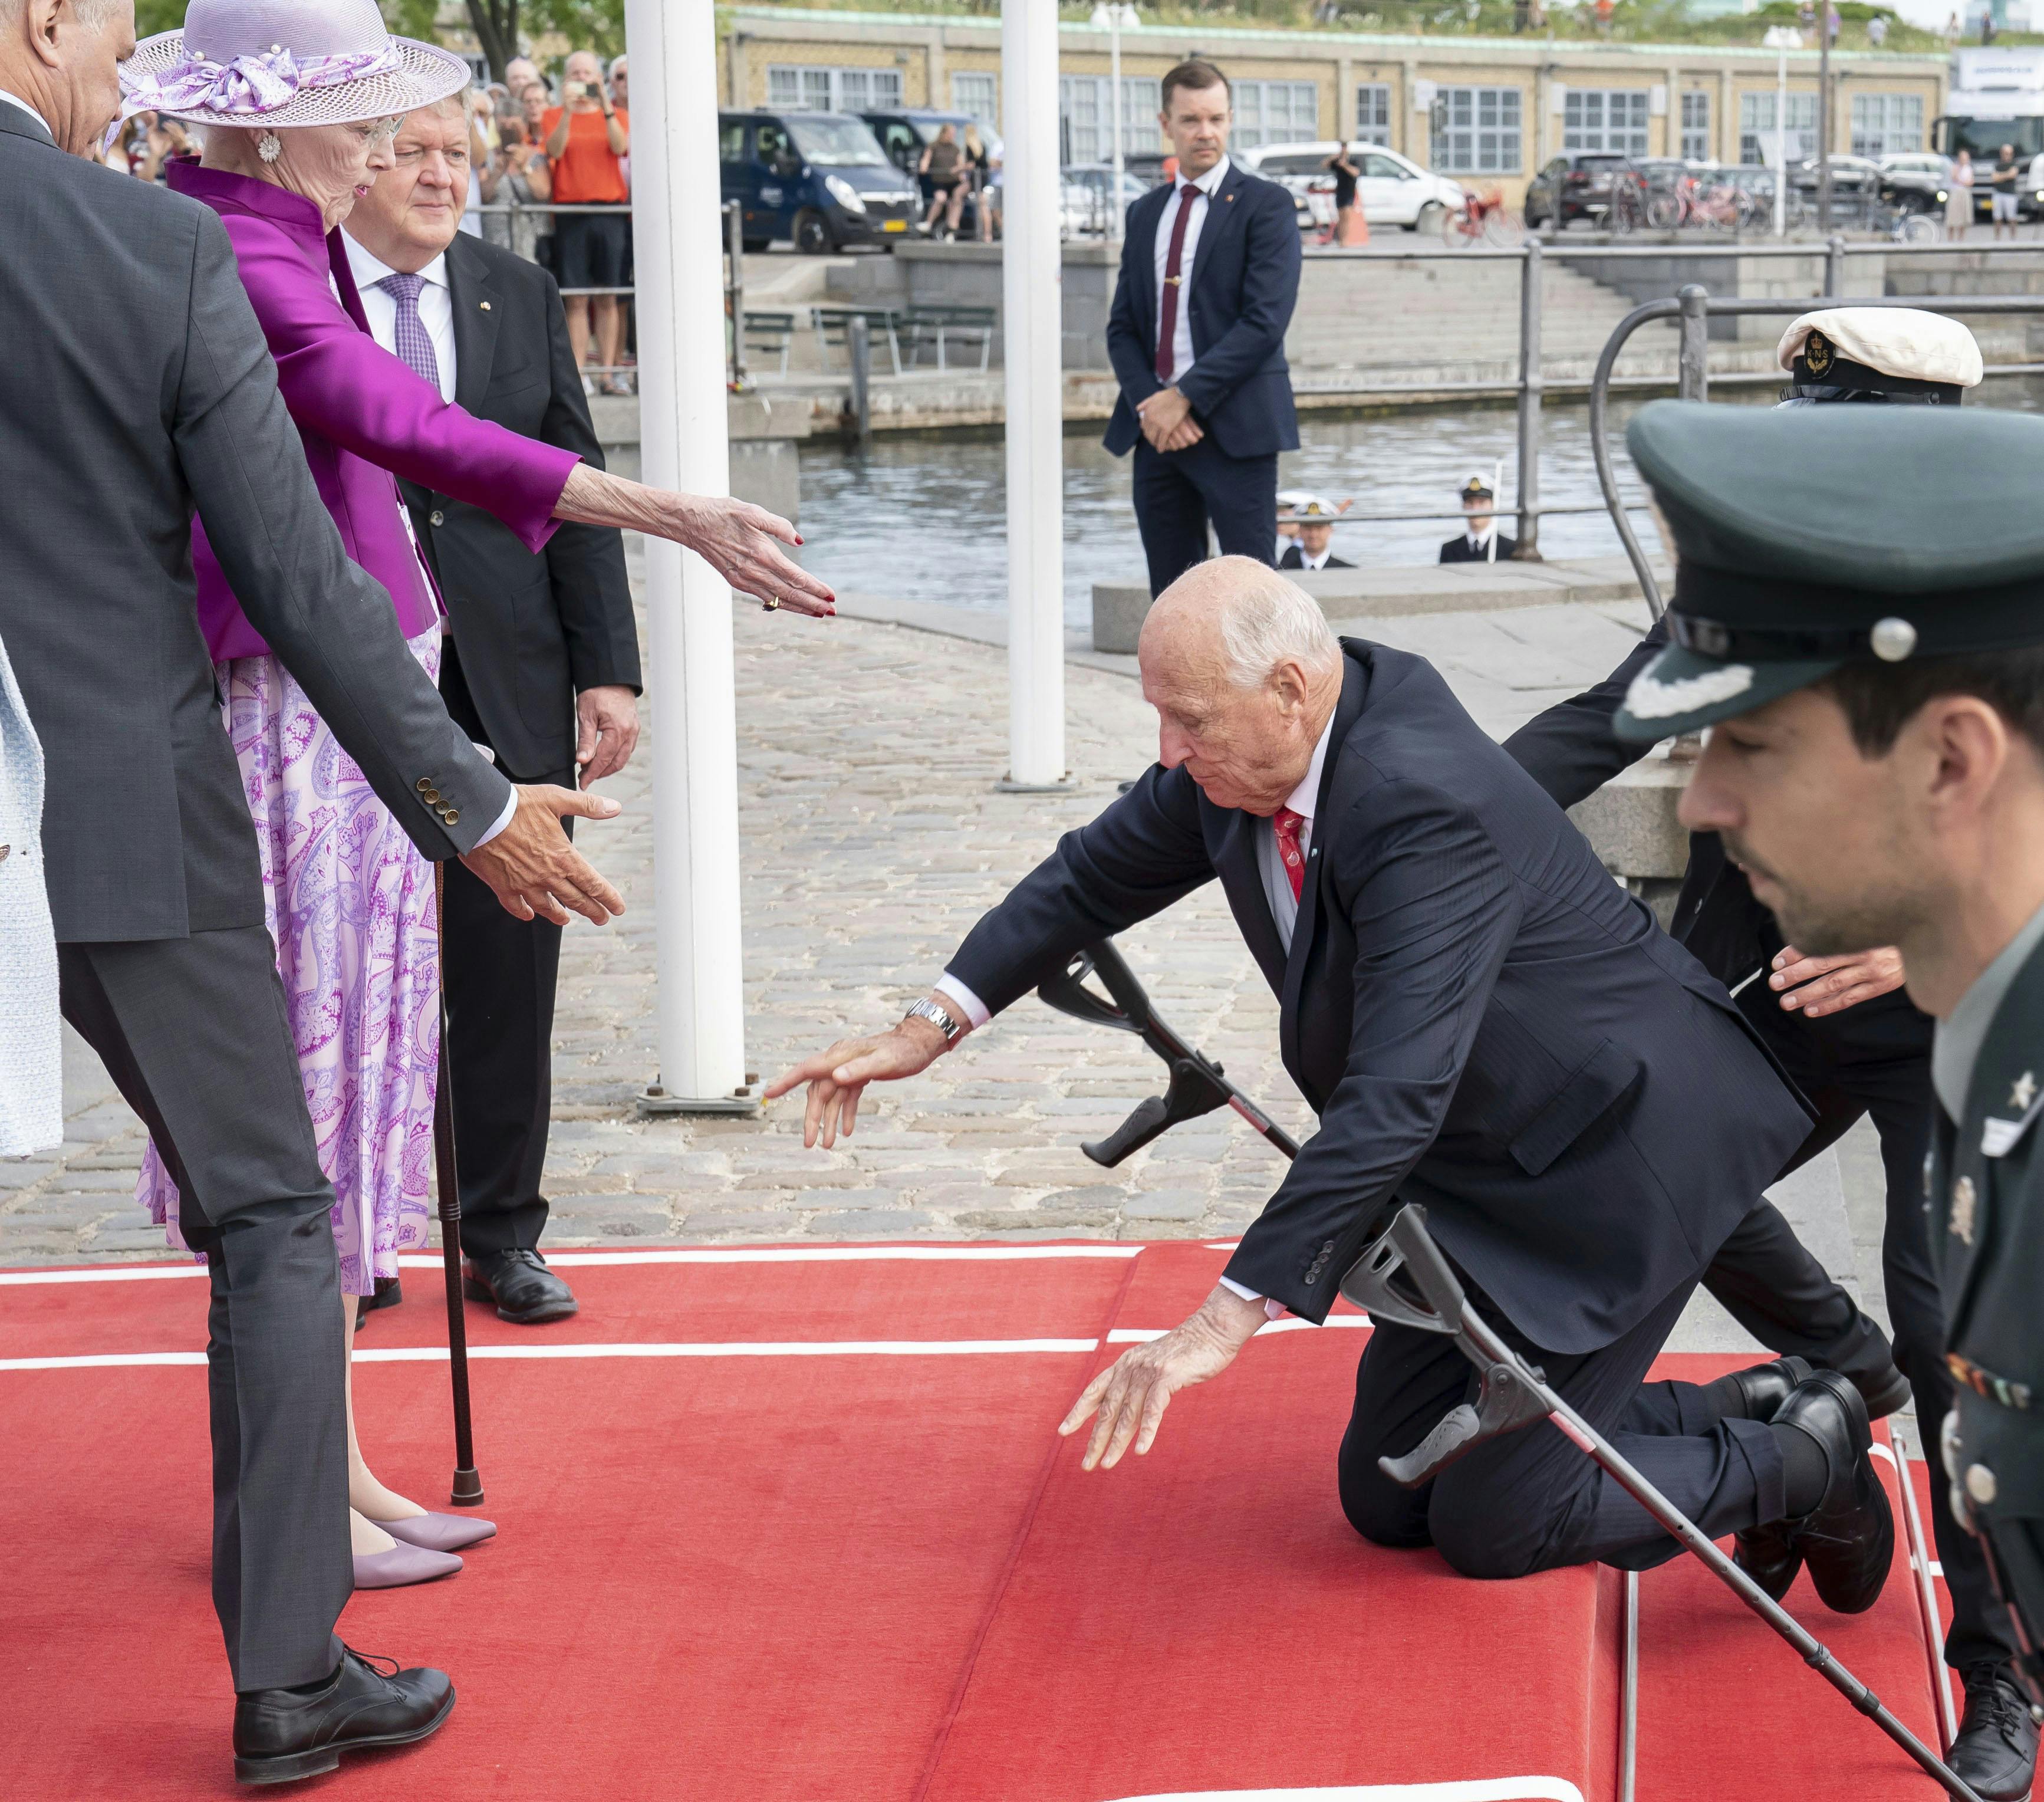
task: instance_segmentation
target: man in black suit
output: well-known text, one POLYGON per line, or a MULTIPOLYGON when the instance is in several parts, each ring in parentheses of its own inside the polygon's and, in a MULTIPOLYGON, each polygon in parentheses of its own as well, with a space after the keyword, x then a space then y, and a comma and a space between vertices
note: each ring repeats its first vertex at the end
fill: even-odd
MULTIPOLYGON (((1085 1467, 1147 1450, 1173 1393, 1219 1374, 1266 1318, 1283 1311, 1322 1321, 1346 1273, 1397 1202, 1424 1203, 1435 1235, 1509 1337, 1708 1534, 1769 1531, 1808 1561, 1821 1596, 1835 1608, 1863 1609, 1877 1596, 1892 1552, 1892 1523, 1870 1459, 1868 1414, 1856 1389, 1835 1374, 1766 1365, 1703 1386, 1642 1382, 1712 1253, 1807 1135, 1809 1120, 1722 989, 1608 875, 1560 810, 1474 723, 1424 660, 1361 640, 1336 641, 1311 597, 1259 563, 1228 558, 1189 572, 1152 608, 1139 647, 1145 694, 1160 715, 1160 761, 1093 823, 1074 832, 970 932, 935 989, 889 1033, 843 1043, 778 1078, 770 1095, 809 1082, 805 1143, 848 1129, 865 1082, 909 1075, 1055 971, 1086 941, 1126 928, 1216 877, 1280 1003, 1285 1064, 1321 1120, 1204 1305, 1185 1324, 1101 1373, 1063 1423, 1070 1433, 1098 1409, 1085 1467)), ((1380 1323, 1364 1352, 1339 1470, 1342 1504, 1359 1533, 1385 1545, 1432 1544, 1459 1571, 1501 1577, 1591 1559, 1642 1568, 1676 1554, 1676 1543, 1549 1424, 1485 1442, 1415 1493, 1394 1486, 1377 1460, 1409 1452, 1472 1389, 1471 1370, 1447 1339, 1380 1323)))
MULTIPOLYGON (((451 715, 516 778, 584 787, 624 767, 638 738, 639 648, 620 532, 607 527, 565 524, 536 555, 492 514, 404 482, 405 498, 448 615, 440 684, 451 715)), ((464 106, 459 97, 406 116, 393 145, 394 163, 352 211, 343 233, 374 333, 471 413, 574 452, 594 468, 603 468, 555 284, 544 270, 458 229, 471 175, 464 106), (425 339, 396 334, 394 285, 412 289, 425 339)), ((471 1298, 493 1301, 501 1317, 521 1324, 559 1320, 577 1312, 574 1294, 536 1251, 549 1208, 540 1190, 550 1121, 551 1032, 561 939, 556 924, 513 919, 474 880, 457 870, 446 882, 443 952, 463 1224, 471 1298)))
POLYGON ((1294 508, 1292 517, 1297 528, 1297 540, 1287 546, 1277 567, 1285 571, 1310 571, 1353 568, 1354 564, 1331 553, 1331 522, 1336 516, 1334 508, 1320 497, 1310 497, 1294 508))
POLYGON ((1294 202, 1286 190, 1236 167, 1227 156, 1232 97, 1226 79, 1213 64, 1193 60, 1163 76, 1160 122, 1177 153, 1178 176, 1132 206, 1106 342, 1121 392, 1103 442, 1116 457, 1135 450, 1134 498, 1154 597, 1207 554, 1210 523, 1222 552, 1271 561, 1278 452, 1299 445, 1283 340, 1296 300, 1302 257, 1294 202))
POLYGON ((615 804, 560 788, 513 787, 473 748, 406 649, 387 593, 350 560, 313 482, 224 228, 212 209, 105 167, 94 154, 120 98, 115 64, 136 43, 128 0, 13 0, 0 12, 0 296, 10 353, 0 359, 0 632, 48 762, 41 849, 59 947, 62 1012, 100 1056, 179 1183, 185 1236, 209 1262, 209 1385, 213 1457, 213 1592, 237 1694, 233 1736, 238 1776, 276 1782, 334 1769, 344 1749, 416 1741, 438 1728, 454 1700, 444 1673, 414 1669, 385 1677, 333 1633, 351 1589, 340 1274, 328 1220, 334 1197, 319 1164, 265 914, 256 840, 198 618, 190 542, 196 512, 245 612, 426 858, 463 860, 510 906, 559 915, 559 895, 600 924, 622 903, 561 835, 559 815, 610 816, 615 804))
POLYGON ((1472 474, 1461 487, 1460 498, 1466 520, 1466 532, 1442 544, 1438 559, 1439 563, 1487 563, 1508 559, 1516 552, 1517 540, 1498 531, 1495 514, 1495 495, 1489 479, 1479 472, 1472 474))

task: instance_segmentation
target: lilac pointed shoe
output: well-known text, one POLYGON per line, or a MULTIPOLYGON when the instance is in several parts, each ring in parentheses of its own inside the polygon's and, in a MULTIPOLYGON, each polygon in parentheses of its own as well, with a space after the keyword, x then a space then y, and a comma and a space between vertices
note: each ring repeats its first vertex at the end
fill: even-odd
POLYGON ((493 1522, 479 1518, 429 1512, 421 1516, 394 1520, 378 1520, 375 1523, 393 1537, 411 1546, 439 1553, 453 1553, 495 1535, 497 1530, 493 1522))
POLYGON ((405 1586, 429 1581, 454 1574, 463 1570, 463 1560, 456 1556, 400 1542, 385 1553, 353 1555, 354 1587, 361 1589, 405 1586))

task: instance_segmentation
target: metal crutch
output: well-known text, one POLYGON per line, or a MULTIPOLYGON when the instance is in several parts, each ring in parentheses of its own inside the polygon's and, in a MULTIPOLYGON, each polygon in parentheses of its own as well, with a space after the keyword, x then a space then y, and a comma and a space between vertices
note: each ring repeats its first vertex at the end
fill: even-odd
POLYGON ((1546 1417, 1610 1476, 1863 1714, 1869 1717, 1957 1802, 1981 1802, 1977 1794, 1781 1606, 1768 1596, 1546 1382, 1543 1375, 1498 1336, 1469 1302, 1457 1278, 1426 1228, 1424 1208, 1409 1205, 1400 1208, 1385 1232, 1368 1247, 1342 1281, 1341 1292, 1376 1320, 1450 1336, 1481 1373, 1478 1400, 1455 1408, 1414 1451, 1401 1459, 1380 1458, 1380 1469, 1404 1487, 1418 1487, 1484 1440, 1546 1417), (1417 1296, 1396 1280, 1402 1273, 1417 1287, 1417 1296))
POLYGON ((433 864, 439 979, 437 997, 439 1039, 434 1121, 434 1158, 439 1219, 442 1233, 455 1455, 450 1501, 459 1506, 479 1506, 485 1497, 474 1456, 466 1327, 462 1278, 461 1209, 458 1183, 444 976, 445 942, 444 924, 444 863, 433 864))

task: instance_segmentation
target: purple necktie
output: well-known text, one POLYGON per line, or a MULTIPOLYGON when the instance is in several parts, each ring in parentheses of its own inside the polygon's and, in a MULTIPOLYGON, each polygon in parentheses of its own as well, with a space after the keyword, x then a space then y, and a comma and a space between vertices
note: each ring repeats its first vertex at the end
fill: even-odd
POLYGON ((398 355, 420 377, 438 393, 441 384, 433 343, 418 311, 418 296, 425 280, 422 275, 413 274, 390 274, 375 284, 390 295, 395 304, 394 348, 398 355))

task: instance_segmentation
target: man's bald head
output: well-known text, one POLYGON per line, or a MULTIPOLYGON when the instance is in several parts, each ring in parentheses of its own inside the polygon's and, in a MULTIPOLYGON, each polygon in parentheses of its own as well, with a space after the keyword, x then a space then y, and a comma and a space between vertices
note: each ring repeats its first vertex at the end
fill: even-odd
POLYGON ((1145 622, 1138 651, 1145 697, 1158 710, 1160 724, 1159 761, 1168 769, 1183 765, 1215 804, 1266 815, 1281 807, 1304 776, 1340 691, 1343 664, 1340 647, 1316 601, 1277 572, 1250 558, 1226 557, 1197 565, 1157 598, 1145 622))

